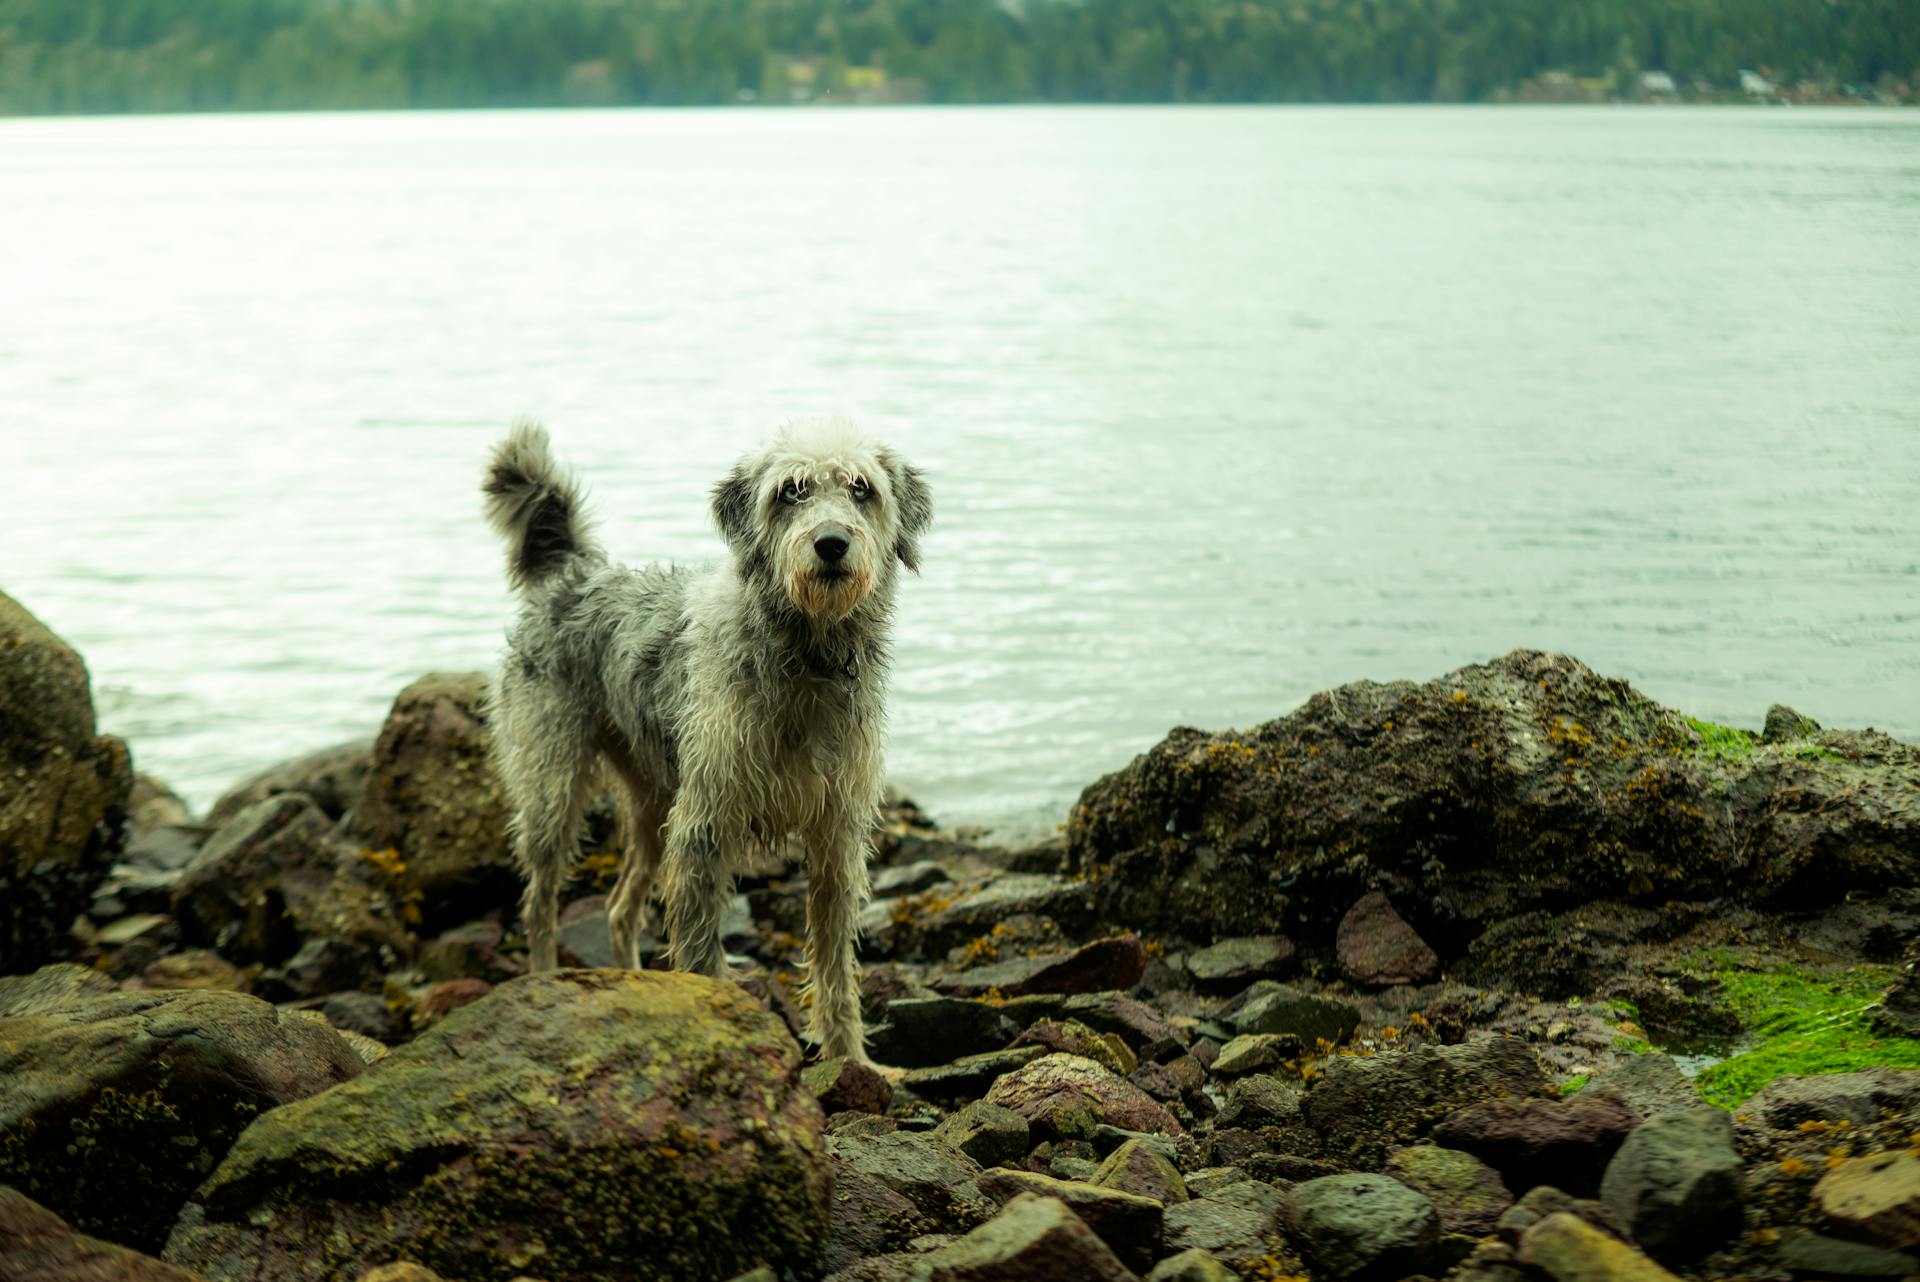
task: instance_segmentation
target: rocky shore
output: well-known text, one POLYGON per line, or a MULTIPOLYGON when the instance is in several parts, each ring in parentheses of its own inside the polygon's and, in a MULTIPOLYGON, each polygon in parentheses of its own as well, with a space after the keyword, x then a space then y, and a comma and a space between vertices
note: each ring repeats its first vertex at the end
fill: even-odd
POLYGON ((1830 731, 1777 706, 1758 735, 1689 719, 1564 656, 1521 651, 1423 683, 1350 684, 1250 731, 1182 730, 1083 793, 1058 839, 1022 850, 986 846, 894 800, 876 832, 875 899, 862 922, 872 1068, 809 1058, 799 1043, 805 873, 777 852, 743 881, 725 930, 739 982, 610 968, 603 898, 616 868, 610 813, 595 810, 563 918, 565 970, 526 976, 502 798, 488 766, 479 674, 429 674, 401 691, 377 738, 293 760, 242 783, 199 818, 96 728, 83 661, 19 605, 0 595, 0 1279, 186 1282, 830 1279, 834 1282, 1052 1282, 1057 1279, 1595 1282, 1605 1279, 1874 1279, 1920 1276, 1920 750, 1870 731, 1830 731))

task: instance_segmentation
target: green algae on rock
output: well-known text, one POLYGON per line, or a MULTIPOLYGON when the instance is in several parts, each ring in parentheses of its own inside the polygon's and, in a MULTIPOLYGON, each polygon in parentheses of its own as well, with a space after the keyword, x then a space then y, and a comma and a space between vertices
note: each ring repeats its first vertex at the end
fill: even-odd
POLYGON ((1757 1043, 1701 1072, 1697 1082, 1706 1101, 1723 1108, 1735 1108, 1777 1077, 1851 1072, 1871 1068, 1920 1069, 1920 1040, 1883 1034, 1874 1027, 1873 1016, 1895 967, 1862 963, 1829 969, 1784 965, 1760 971, 1729 965, 1714 971, 1726 1004, 1757 1043))
POLYGON ((692 975, 607 970, 550 972, 513 981, 451 1015, 350 1083, 257 1119, 195 1196, 167 1244, 166 1259, 220 1282, 355 1278, 373 1263, 408 1258, 462 1282, 503 1282, 517 1275, 638 1282, 727 1277, 758 1264, 798 1268, 811 1260, 826 1231, 830 1177, 819 1107, 799 1080, 800 1050, 784 1026, 735 985, 692 975))

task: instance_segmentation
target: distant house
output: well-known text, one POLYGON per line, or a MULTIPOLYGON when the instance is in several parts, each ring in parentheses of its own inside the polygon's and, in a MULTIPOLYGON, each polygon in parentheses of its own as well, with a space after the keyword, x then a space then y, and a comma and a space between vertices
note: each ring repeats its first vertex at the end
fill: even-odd
POLYGON ((1564 70, 1549 70, 1521 82, 1518 94, 1520 101, 1565 103, 1605 102, 1611 96, 1612 80, 1605 77, 1577 77, 1564 70))
POLYGON ((1752 70, 1742 69, 1738 72, 1742 91, 1751 96, 1773 96, 1777 92, 1775 87, 1767 78, 1752 70))
POLYGON ((871 66, 851 66, 846 69, 845 82, 847 92, 858 102, 869 103, 885 101, 888 89, 888 78, 884 69, 871 66))
POLYGON ((1678 91, 1674 80, 1670 74, 1659 70, 1647 70, 1640 74, 1640 85, 1643 93, 1650 95, 1675 95, 1678 91))

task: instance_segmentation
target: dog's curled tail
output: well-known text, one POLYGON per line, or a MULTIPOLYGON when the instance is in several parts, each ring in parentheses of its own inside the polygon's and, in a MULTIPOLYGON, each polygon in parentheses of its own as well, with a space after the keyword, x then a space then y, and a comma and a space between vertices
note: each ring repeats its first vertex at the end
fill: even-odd
POLYGON ((522 591, 536 586, 579 556, 599 556, 582 509, 582 496, 573 477, 553 459, 547 429, 529 420, 516 420, 507 437, 493 449, 482 485, 488 522, 508 541, 508 580, 522 591))

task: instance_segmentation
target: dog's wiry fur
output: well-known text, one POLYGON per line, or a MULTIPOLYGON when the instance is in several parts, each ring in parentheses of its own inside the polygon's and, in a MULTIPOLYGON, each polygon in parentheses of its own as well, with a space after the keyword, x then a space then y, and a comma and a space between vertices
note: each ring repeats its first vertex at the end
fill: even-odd
POLYGON ((526 884, 523 913, 535 971, 556 966, 558 895, 574 853, 583 809, 603 779, 615 791, 629 845, 608 906, 615 961, 637 968, 637 935, 659 872, 671 961, 679 968, 719 977, 727 968, 718 930, 739 859, 754 843, 773 844, 797 833, 808 851, 807 923, 812 1031, 824 1055, 865 1057, 855 959, 856 917, 868 897, 867 850, 883 784, 882 741, 890 620, 900 567, 915 569, 932 505, 922 477, 891 452, 838 421, 785 431, 758 454, 746 456, 712 491, 712 513, 730 551, 726 561, 700 571, 611 564, 592 538, 577 485, 553 459, 544 428, 522 421, 494 451, 483 485, 488 518, 508 543, 508 574, 524 602, 489 697, 494 758, 517 811, 512 828, 526 884))

